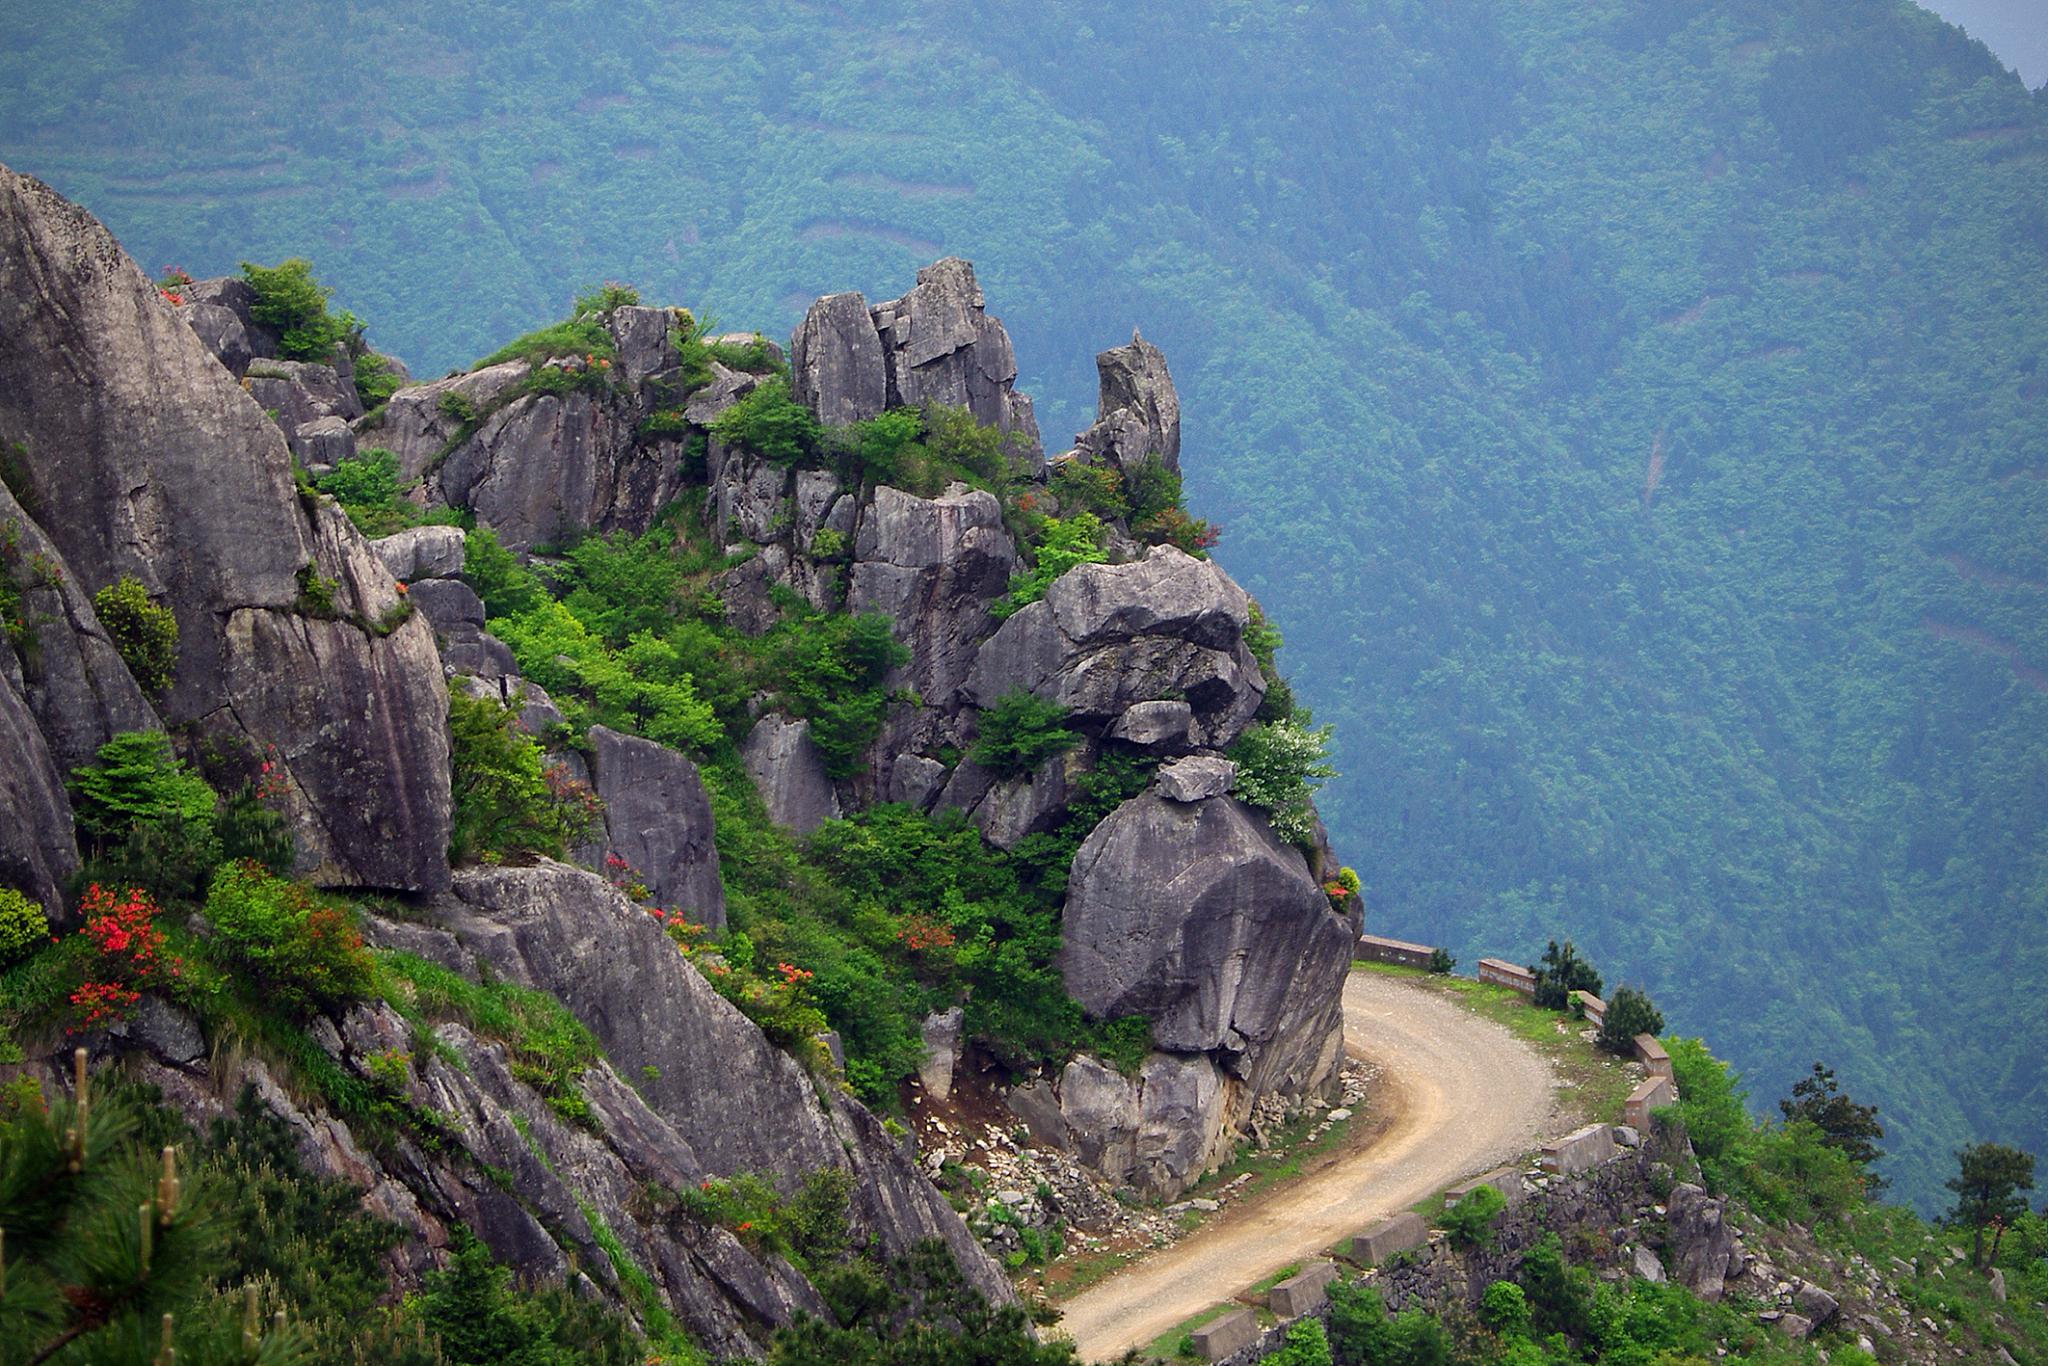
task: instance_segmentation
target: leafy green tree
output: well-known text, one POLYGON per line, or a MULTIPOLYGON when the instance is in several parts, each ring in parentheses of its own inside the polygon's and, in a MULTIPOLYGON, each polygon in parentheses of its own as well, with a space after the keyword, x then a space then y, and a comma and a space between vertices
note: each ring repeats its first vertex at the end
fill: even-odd
POLYGON ((1044 597, 1052 584, 1073 567, 1107 561, 1103 524, 1092 512, 1079 512, 1065 519, 1049 518, 1043 527, 1042 538, 1034 548, 1033 568, 1011 579, 1008 593, 991 605, 991 614, 1003 620, 1044 597))
POLYGON ((1488 1285, 1482 1297, 1479 1312, 1480 1321, 1494 1331, 1503 1335, 1526 1333, 1530 1325, 1530 1312, 1525 1294, 1520 1286, 1511 1281, 1495 1281, 1488 1285))
POLYGON ((1643 1034, 1660 1035, 1665 1027, 1664 1019, 1646 993, 1630 986, 1621 986, 1606 1003, 1606 1012, 1597 1040, 1598 1046, 1609 1052, 1625 1057, 1632 1055, 1635 1037, 1643 1034))
POLYGON ((303 1014, 344 1004, 368 994, 373 983, 373 967, 350 907, 321 897, 302 883, 276 876, 253 862, 225 863, 213 877, 205 905, 206 917, 215 934, 208 947, 245 974, 266 1002, 290 1013, 303 1014))
POLYGON ((48 945, 50 938, 48 919, 43 906, 34 899, 15 888, 0 886, 0 970, 12 966, 48 945))
POLYGON ((321 285, 313 278, 310 260, 294 257, 272 268, 244 261, 241 265, 243 276, 257 294, 251 310, 256 321, 280 332, 279 355, 286 360, 327 363, 356 327, 352 315, 332 315, 327 308, 333 291, 321 285))
POLYGON ((1494 1223, 1507 1207, 1505 1196, 1492 1185, 1482 1184, 1444 1211, 1440 1221, 1455 1245, 1462 1248, 1490 1248, 1493 1242, 1494 1223))
POLYGON ((1261 1358, 1260 1366, 1333 1366, 1332 1348, 1323 1322, 1313 1315, 1296 1321, 1288 1327, 1282 1348, 1261 1358))
POLYGON ((1543 1008, 1562 1010, 1568 1007, 1572 992, 1582 990, 1598 997, 1602 990, 1602 978, 1589 962, 1580 956, 1573 943, 1568 940, 1561 946, 1554 939, 1548 943, 1539 963, 1528 966, 1535 978, 1534 1003, 1543 1008))
POLYGON ((973 761, 1004 777, 1035 771, 1047 759, 1070 750, 1080 743, 1081 737, 1065 725, 1068 709, 1056 701, 1041 699, 1022 689, 1003 694, 977 717, 978 736, 968 755, 973 761))
POLYGON ((1957 1152, 1958 1174, 1944 1183, 1957 1197, 1949 1218, 1955 1225, 1973 1230, 1972 1264, 1985 1266, 1984 1232, 1988 1228, 1994 1232, 1990 1256, 1994 1262, 2006 1227, 2029 1210, 2024 1193, 2035 1186, 2035 1158, 2031 1153, 2001 1144, 1987 1142, 1968 1146, 1957 1152))
POLYGON ((99 590, 93 598, 95 612, 137 684, 147 693, 160 694, 168 690, 174 678, 177 664, 178 626, 172 610, 153 602, 144 586, 132 576, 123 575, 117 582, 99 590))
MULTIPOLYGON (((1845 1154, 1850 1160, 1866 1170, 1884 1154, 1875 1144, 1885 1136, 1876 1105, 1860 1105, 1841 1090, 1833 1070, 1815 1061, 1811 1074, 1795 1083, 1790 1097, 1779 1100, 1779 1108, 1786 1122, 1804 1119, 1818 1127, 1828 1144, 1845 1154)), ((1882 1180, 1873 1176, 1872 1181, 1881 1188, 1882 1180)))
POLYGON ((744 448, 777 463, 794 465, 818 453, 824 432, 812 413, 792 398, 787 382, 778 377, 765 380, 720 415, 711 427, 711 434, 718 440, 744 448))
POLYGON ((1746 1094, 1733 1070, 1709 1051, 1703 1040, 1691 1037, 1665 1040, 1680 1095, 1679 1112, 1711 1188, 1724 1191, 1753 1137, 1753 1124, 1746 1108, 1746 1094))
POLYGON ((145 887, 160 899, 190 899, 199 893, 222 852, 216 829, 217 796, 205 780, 177 759, 164 732, 119 733, 99 748, 94 764, 73 770, 73 812, 88 856, 82 880, 113 886, 145 887))
POLYGON ((540 747, 514 727, 515 714, 509 707, 456 690, 450 692, 449 726, 453 807, 450 856, 452 860, 537 854, 560 857, 583 833, 592 814, 587 802, 562 800, 552 786, 540 747))

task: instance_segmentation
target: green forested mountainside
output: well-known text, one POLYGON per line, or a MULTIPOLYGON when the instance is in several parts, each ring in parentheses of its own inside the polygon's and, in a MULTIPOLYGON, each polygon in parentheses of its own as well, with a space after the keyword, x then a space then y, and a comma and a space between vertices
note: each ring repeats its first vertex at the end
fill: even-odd
POLYGON ((1190 501, 1227 525, 1219 555, 1288 634, 1288 667, 1339 745, 1323 807, 1380 931, 1531 958, 1547 936, 1569 934, 1777 1095, 1818 1056, 1885 1110, 1900 1193, 1931 1203, 1952 1149, 1973 1136, 2023 1142, 2048 1128, 2048 1005, 2028 986, 2048 972, 2048 328, 2048 107, 1979 46, 1902 0, 1335 0, 1286 8, 1223 0, 1100 7, 1058 0, 675 9, 646 0, 215 7, 164 0, 105 0, 0 12, 0 157, 86 203, 146 262, 208 274, 303 253, 384 346, 434 374, 562 312, 575 288, 610 276, 740 326, 784 332, 813 294, 849 287, 892 298, 932 256, 969 255, 1014 335, 1053 448, 1093 410, 1092 354, 1137 324, 1170 355, 1185 400, 1190 501))

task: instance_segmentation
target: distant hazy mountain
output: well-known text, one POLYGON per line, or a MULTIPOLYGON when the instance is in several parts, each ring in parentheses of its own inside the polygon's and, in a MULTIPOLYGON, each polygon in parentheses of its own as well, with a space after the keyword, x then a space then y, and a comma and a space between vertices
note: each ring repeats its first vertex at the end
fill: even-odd
POLYGON ((1900 1189, 1928 1200, 1958 1142, 2048 1132, 2048 996, 2019 987, 2048 973, 2048 291, 2048 126, 2041 101, 1979 46, 1902 0, 1383 0, 1369 6, 900 0, 829 9, 586 0, 481 8, 452 1, 239 7, 114 0, 0 12, 0 156, 92 206, 145 261, 205 273, 306 253, 381 343, 428 372, 469 361, 565 308, 579 283, 630 278, 649 299, 707 306, 729 325, 786 331, 804 300, 834 288, 900 295, 919 263, 948 252, 974 257, 1055 444, 1094 407, 1093 353, 1143 326, 1181 382, 1192 502, 1228 527, 1219 554, 1281 625, 1344 771, 1324 807, 1382 931, 1519 956, 1567 934, 1736 1059, 1765 1103, 1821 1057, 1885 1111, 1900 1189))

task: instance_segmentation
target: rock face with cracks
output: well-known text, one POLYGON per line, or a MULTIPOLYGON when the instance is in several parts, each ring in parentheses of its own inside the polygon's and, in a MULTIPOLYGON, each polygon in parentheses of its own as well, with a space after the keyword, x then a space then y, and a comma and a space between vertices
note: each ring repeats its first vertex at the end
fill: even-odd
POLYGON ((283 436, 98 222, 39 183, 0 167, 0 443, 15 447, 25 510, 59 550, 82 588, 96 589, 131 574, 176 615, 180 631, 176 676, 155 708, 167 727, 185 727, 245 774, 270 753, 283 764, 289 809, 306 871, 325 883, 427 890, 445 884, 449 802, 445 688, 426 625, 405 619, 391 578, 344 519, 311 511, 295 492, 283 436))

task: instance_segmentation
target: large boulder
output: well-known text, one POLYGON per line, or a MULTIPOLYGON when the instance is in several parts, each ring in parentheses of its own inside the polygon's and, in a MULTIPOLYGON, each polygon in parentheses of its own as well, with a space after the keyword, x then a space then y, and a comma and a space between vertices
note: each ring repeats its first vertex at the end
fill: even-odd
POLYGON ((902 298, 875 306, 871 316, 881 344, 887 384, 886 407, 937 405, 964 407, 983 425, 996 427, 1013 436, 1024 454, 1042 459, 1040 436, 1030 398, 1014 390, 1017 367, 1013 346, 999 319, 985 313, 985 299, 970 262, 948 257, 918 271, 916 286, 902 298))
POLYGON ((638 384, 678 363, 679 355, 671 340, 679 320, 673 309, 635 306, 624 306, 613 309, 606 323, 616 346, 616 360, 619 376, 625 383, 638 384))
POLYGON ((211 353, 239 379, 254 359, 276 357, 281 338, 278 330, 254 319, 256 292, 247 280, 237 275, 190 282, 173 291, 182 301, 177 310, 211 353))
POLYGON ((67 885, 80 864, 63 772, 52 760, 42 734, 22 694, 19 666, 4 638, 0 636, 0 886, 22 890, 53 912, 64 904, 67 885))
POLYGON ((759 790, 772 821, 805 836, 815 832, 826 820, 839 818, 841 809, 821 752, 810 737, 809 723, 770 713, 758 720, 741 749, 744 765, 759 790))
POLYGON ((1724 1201, 1711 1197, 1698 1185, 1682 1183, 1673 1188, 1667 1203, 1667 1233, 1662 1255, 1672 1279, 1703 1299, 1716 1302, 1723 1297, 1728 1269, 1737 1244, 1735 1230, 1726 1218, 1724 1201))
POLYGON ((392 580, 337 511, 308 509, 295 494, 283 437, 97 221, 38 182, 0 167, 0 441, 24 446, 19 493, 84 590, 131 574, 175 614, 181 632, 175 681, 157 708, 166 724, 192 735, 224 784, 250 775, 274 749, 306 872, 326 882, 413 890, 445 885, 449 803, 445 689, 429 631, 404 616, 392 580))
POLYGON ((812 304, 792 340, 792 395, 830 426, 850 425, 877 416, 888 406, 889 384, 880 337, 864 297, 858 293, 840 293, 822 297, 812 304))
MULTIPOLYGON (((1217 1052, 1242 1076, 1268 1072, 1259 1055, 1276 1046, 1320 1053, 1356 935, 1348 918, 1334 912, 1299 851, 1277 840, 1264 818, 1231 797, 1214 797, 1188 804, 1149 792, 1124 803, 1093 831, 1073 861, 1059 963, 1072 996, 1096 1019, 1146 1016, 1158 1047, 1177 1052, 1217 1052)), ((1286 1079, 1299 1086, 1322 1080, 1297 1076, 1286 1079)))
POLYGON ((696 765, 679 753, 657 743, 597 726, 589 732, 593 786, 605 806, 604 821, 609 855, 624 860, 658 905, 683 913, 688 920, 717 930, 725 919, 724 889, 714 842, 714 825, 709 801, 696 765))
POLYGON ((1080 1161, 1115 1185, 1129 1187, 1145 1198, 1170 1199, 1190 1185, 1222 1156, 1231 1139, 1231 1095, 1243 1092, 1206 1057, 1154 1053, 1135 1077, 1128 1077, 1085 1054, 1072 1059, 1060 1074, 1056 1090, 1065 1139, 1080 1161))
POLYGON ((330 365, 266 359, 253 361, 243 375, 244 386, 286 434, 296 433, 300 427, 329 416, 347 421, 363 416, 363 408, 353 384, 330 365))
POLYGON ((1078 566, 1056 580, 1043 599, 1015 613, 978 651, 966 689, 973 702, 985 707, 1007 692, 1021 689, 1061 703, 1083 724, 1113 728, 1130 708, 1168 698, 1186 703, 1190 724, 1179 738, 1215 748, 1227 746, 1252 718, 1265 694, 1265 680, 1243 637, 1249 618, 1249 597, 1214 562, 1197 560, 1170 546, 1158 546, 1131 564, 1078 566))
POLYGON ((1130 345, 1098 353, 1099 415, 1095 424, 1077 439, 1077 450, 1094 463, 1111 465, 1130 477, 1149 459, 1156 457, 1167 470, 1178 474, 1181 431, 1179 400, 1162 352, 1134 332, 1130 345))

